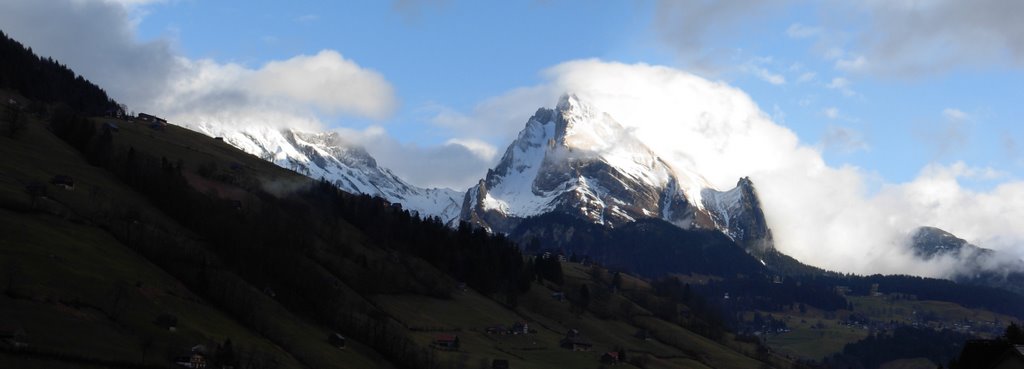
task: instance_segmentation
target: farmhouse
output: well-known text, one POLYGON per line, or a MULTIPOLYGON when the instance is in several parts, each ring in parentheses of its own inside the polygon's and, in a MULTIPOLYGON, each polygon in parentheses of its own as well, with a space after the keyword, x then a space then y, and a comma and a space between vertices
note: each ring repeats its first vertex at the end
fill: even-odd
POLYGON ((585 339, 577 329, 572 329, 567 332, 565 337, 560 342, 560 347, 574 351, 590 351, 593 345, 589 340, 585 339))
POLYGON ((207 359, 208 350, 205 346, 200 344, 192 347, 189 355, 177 357, 174 361, 177 365, 188 368, 199 369, 206 368, 208 364, 207 359))
POLYGON ((434 342, 434 346, 439 349, 443 350, 452 351, 457 351, 459 347, 459 339, 457 335, 445 334, 440 334, 435 336, 434 342))
POLYGON ((521 322, 515 322, 513 325, 511 330, 512 334, 528 334, 529 330, 527 322, 523 321, 519 321, 521 322))
POLYGON ((137 117, 138 120, 145 122, 156 123, 161 124, 166 126, 167 122, 165 119, 154 116, 149 114, 143 113, 139 113, 137 117))
POLYGON ((615 351, 611 351, 606 353, 602 355, 600 359, 601 363, 606 364, 614 365, 620 362, 619 353, 615 351))

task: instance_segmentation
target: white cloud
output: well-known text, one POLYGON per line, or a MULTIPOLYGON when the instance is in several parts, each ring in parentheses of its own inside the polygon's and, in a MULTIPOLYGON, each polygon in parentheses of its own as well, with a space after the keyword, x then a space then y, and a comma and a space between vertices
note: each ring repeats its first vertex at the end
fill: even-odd
POLYGON ((828 107, 823 110, 823 114, 830 119, 837 119, 839 116, 839 111, 837 108, 833 107, 828 107))
POLYGON ((464 137, 475 137, 491 142, 499 142, 504 144, 511 140, 537 108, 544 106, 558 97, 560 92, 554 90, 545 86, 533 86, 513 89, 499 96, 486 99, 475 105, 471 112, 464 113, 442 106, 433 107, 437 112, 431 119, 432 123, 443 128, 458 132, 464 137))
POLYGON ((856 93, 852 90, 850 81, 843 77, 834 77, 826 86, 827 88, 839 91, 846 96, 854 96, 856 93))
POLYGON ((959 109, 951 108, 945 108, 942 113, 945 118, 949 120, 960 121, 968 119, 968 114, 959 109))
POLYGON ((168 40, 137 41, 131 19, 132 13, 126 6, 116 2, 67 0, 63 1, 8 0, 0 3, 0 24, 9 36, 29 46, 40 56, 52 57, 69 66, 78 73, 105 88, 113 97, 134 107, 142 102, 154 100, 161 92, 161 88, 172 81, 171 76, 179 72, 180 65, 177 55, 168 40))
POLYGON ((870 147, 861 133, 850 128, 836 125, 828 125, 824 134, 820 145, 824 151, 836 151, 843 154, 851 154, 860 151, 867 151, 870 147))
POLYGON ((786 83, 786 80, 784 76, 780 74, 772 72, 763 67, 751 64, 748 64, 741 67, 741 70, 754 76, 764 81, 774 85, 782 85, 786 83))
POLYGON ((804 38, 808 38, 816 36, 821 33, 822 29, 820 27, 816 27, 806 26, 799 23, 794 23, 787 28, 786 33, 789 37, 799 39, 804 38))
POLYGON ((241 87, 248 90, 253 94, 272 99, 280 98, 287 99, 296 103, 305 103, 332 114, 349 113, 375 118, 384 118, 396 108, 396 100, 392 86, 377 72, 363 68, 332 50, 324 50, 313 56, 301 55, 282 61, 273 61, 245 76, 241 87))
POLYGON ((494 160, 497 154, 497 148, 487 142, 477 139, 465 139, 453 138, 446 141, 446 145, 461 145, 476 155, 481 159, 487 162, 490 162, 494 160))
POLYGON ((854 72, 862 70, 867 67, 867 59, 863 56, 859 56, 849 59, 840 59, 835 62, 835 68, 843 71, 854 72))
POLYGON ((363 146, 381 165, 391 170, 409 183, 424 187, 441 187, 459 190, 465 190, 481 178, 489 166, 493 165, 496 148, 476 139, 453 139, 441 145, 425 146, 414 143, 400 142, 393 138, 383 127, 373 126, 363 130, 339 129, 336 130, 353 143, 363 146))
POLYGON ((932 149, 932 153, 936 159, 944 158, 964 148, 967 144, 970 138, 970 129, 974 122, 970 115, 961 110, 953 108, 946 108, 941 113, 942 119, 936 122, 931 122, 917 126, 914 131, 916 138, 929 145, 932 149))
POLYGON ((362 67, 331 50, 325 50, 315 55, 301 55, 286 60, 269 62, 257 69, 233 63, 221 63, 210 60, 191 60, 177 53, 168 40, 137 41, 130 10, 123 2, 93 2, 74 0, 43 1, 13 0, 0 4, 0 22, 12 37, 28 44, 39 54, 56 58, 87 78, 104 87, 112 97, 134 109, 181 119, 223 118, 242 123, 248 120, 268 121, 275 118, 278 125, 315 120, 314 111, 327 114, 347 114, 378 119, 389 115, 397 105, 392 86, 378 73, 362 67))
MULTIPOLYGON (((553 106, 557 94, 570 91, 587 100, 623 124, 673 166, 691 168, 720 188, 731 188, 740 176, 749 176, 754 180, 779 248, 802 261, 838 271, 864 273, 906 273, 930 276, 947 276, 953 269, 953 260, 918 261, 905 245, 910 231, 924 224, 944 228, 980 245, 1019 254, 1024 240, 1024 228, 1019 225, 1024 206, 1024 183, 1008 182, 989 192, 971 192, 958 184, 968 174, 991 178, 989 170, 967 169, 961 164, 927 167, 913 182, 892 184, 880 183, 875 175, 852 166, 830 167, 822 158, 821 149, 838 150, 846 153, 870 149, 861 134, 853 129, 832 125, 818 145, 803 144, 793 132, 771 120, 745 93, 721 82, 714 82, 669 67, 585 60, 562 63, 543 72, 547 82, 530 88, 529 99, 520 94, 489 99, 487 108, 478 108, 473 115, 485 115, 489 108, 532 112, 537 106, 553 106), (1003 197, 1013 199, 1004 205, 996 200, 1003 197), (999 215, 1006 210, 1010 216, 999 215)), ((490 127, 503 132, 520 130, 526 117, 517 121, 494 121, 490 127)), ((513 133, 499 142, 511 142, 513 133)))
POLYGON ((797 80, 797 83, 805 83, 813 81, 816 77, 818 75, 814 72, 805 72, 801 74, 800 75, 797 80))

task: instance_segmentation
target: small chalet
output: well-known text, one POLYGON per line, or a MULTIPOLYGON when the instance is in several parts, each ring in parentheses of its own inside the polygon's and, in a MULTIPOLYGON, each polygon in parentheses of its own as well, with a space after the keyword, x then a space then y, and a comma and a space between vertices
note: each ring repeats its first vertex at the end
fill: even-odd
POLYGON ((328 335, 328 342, 333 346, 339 349, 346 349, 346 338, 340 334, 335 332, 328 335))
POLYGON ((574 351, 591 351, 593 344, 589 340, 585 339, 579 331, 575 329, 570 329, 565 336, 560 342, 560 347, 574 351))
POLYGON ((66 190, 74 190, 75 184, 73 178, 69 176, 65 175, 57 175, 51 179, 50 183, 54 185, 62 188, 66 190))
POLYGON ((491 334, 504 335, 509 333, 509 329, 503 325, 499 324, 497 325, 489 326, 485 328, 485 332, 489 334, 491 334))
POLYGON ((214 138, 214 139, 218 141, 224 141, 224 138, 219 136, 214 138))
POLYGON ((529 330, 528 323, 524 321, 519 321, 521 322, 517 322, 513 323, 513 325, 511 329, 511 333, 516 335, 521 334, 528 334, 529 330))
POLYGON ((153 123, 157 123, 162 125, 166 125, 168 123, 165 119, 154 116, 149 114, 143 113, 139 113, 137 117, 138 120, 145 122, 153 123))
POLYGON ((504 359, 493 359, 491 369, 510 369, 510 365, 508 360, 504 359))
POLYGON ((614 365, 620 362, 619 352, 613 351, 609 351, 611 352, 607 352, 601 356, 600 360, 602 364, 607 364, 614 365))
POLYGON ((459 348, 459 339, 457 335, 445 334, 440 334, 435 336, 434 342, 434 346, 439 349, 449 351, 457 351, 459 348))
POLYGON ((208 364, 207 359, 208 351, 204 345, 197 345, 192 347, 189 355, 179 357, 175 359, 175 364, 183 367, 197 369, 201 369, 206 368, 208 364))
POLYGON ((116 123, 112 122, 107 122, 103 124, 103 129, 112 133, 120 132, 119 131, 119 127, 116 123))

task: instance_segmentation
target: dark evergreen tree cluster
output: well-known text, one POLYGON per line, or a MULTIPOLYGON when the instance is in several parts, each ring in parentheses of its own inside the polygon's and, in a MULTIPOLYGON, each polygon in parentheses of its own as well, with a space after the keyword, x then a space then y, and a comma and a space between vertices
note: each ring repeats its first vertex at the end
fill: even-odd
POLYGON ((557 285, 562 285, 564 282, 564 276, 561 264, 555 257, 546 258, 538 257, 535 258, 533 267, 538 279, 549 281, 557 285))
POLYGON ((878 285, 878 291, 884 293, 898 293, 916 296, 920 300, 948 301, 970 308, 983 308, 991 311, 1014 316, 1020 318, 1024 318, 1024 296, 1008 291, 990 287, 966 285, 956 283, 948 280, 902 275, 882 275, 860 276, 849 275, 837 277, 827 276, 818 276, 814 280, 823 285, 840 286, 849 287, 851 295, 867 295, 871 292, 872 286, 878 285))
POLYGON ((334 215, 353 225, 380 245, 386 248, 408 253, 424 260, 485 295, 501 294, 510 303, 515 303, 515 297, 529 290, 533 275, 529 270, 517 245, 502 235, 492 235, 480 228, 473 227, 467 223, 461 223, 456 230, 452 230, 436 217, 421 218, 378 197, 348 194, 328 182, 322 180, 307 193, 316 201, 331 204, 334 215))
POLYGON ((526 219, 509 234, 511 238, 530 248, 564 250, 567 254, 577 255, 577 259, 586 259, 611 268, 650 278, 657 278, 670 273, 695 273, 727 276, 761 274, 766 270, 762 264, 744 251, 741 247, 720 232, 709 230, 685 230, 659 219, 644 219, 612 229, 566 214, 554 212, 526 219))
POLYGON ((924 357, 935 363, 947 363, 959 353, 963 347, 964 342, 974 337, 970 335, 949 330, 935 331, 929 328, 917 328, 909 326, 900 326, 890 333, 873 334, 862 340, 844 346, 843 351, 826 360, 832 367, 853 368, 877 368, 887 362, 899 359, 924 357))
POLYGON ((41 58, 17 41, 0 32, 0 88, 11 89, 34 101, 49 103, 62 103, 76 111, 94 115, 103 114, 119 109, 117 102, 108 97, 105 91, 67 67, 50 58, 41 58))
POLYGON ((755 310, 772 311, 782 310, 784 306, 795 304, 803 304, 827 311, 834 311, 848 308, 848 303, 846 299, 835 292, 835 286, 828 281, 815 276, 801 277, 786 277, 778 284, 768 277, 756 276, 757 277, 727 278, 711 281, 704 285, 698 286, 697 291, 704 296, 722 298, 727 294, 729 295, 728 308, 735 311, 755 310))

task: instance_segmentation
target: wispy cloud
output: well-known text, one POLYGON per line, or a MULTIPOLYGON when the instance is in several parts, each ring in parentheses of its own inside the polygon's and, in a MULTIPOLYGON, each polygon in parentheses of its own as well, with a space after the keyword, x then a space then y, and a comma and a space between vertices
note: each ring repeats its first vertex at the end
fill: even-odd
POLYGON ((320 16, 317 14, 305 14, 295 18, 295 21, 301 23, 310 23, 316 21, 320 19, 320 16))
POLYGON ((850 81, 844 77, 834 77, 826 86, 827 88, 839 91, 846 96, 853 96, 857 93, 852 90, 850 81))
POLYGON ((789 37, 798 39, 814 37, 818 35, 823 31, 820 27, 816 27, 806 26, 802 24, 798 23, 794 23, 787 28, 786 33, 789 37))
POLYGON ((941 111, 942 119, 936 122, 918 125, 915 130, 915 134, 918 139, 931 147, 933 156, 937 159, 945 158, 965 148, 970 139, 970 128, 974 121, 968 113, 956 108, 946 108, 941 111))
POLYGON ((851 154, 860 151, 867 151, 870 147, 861 133, 851 128, 837 125, 829 125, 823 135, 821 142, 821 147, 827 151, 835 151, 844 154, 851 154))
POLYGON ((839 110, 835 107, 828 107, 823 110, 823 114, 828 118, 833 120, 839 118, 839 110))

